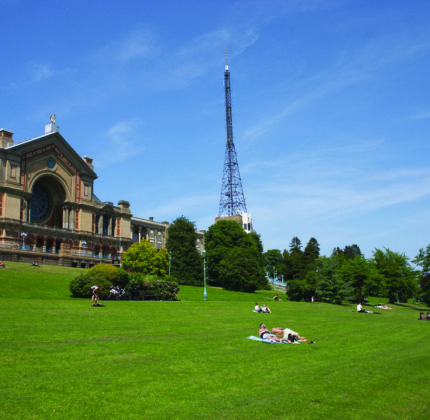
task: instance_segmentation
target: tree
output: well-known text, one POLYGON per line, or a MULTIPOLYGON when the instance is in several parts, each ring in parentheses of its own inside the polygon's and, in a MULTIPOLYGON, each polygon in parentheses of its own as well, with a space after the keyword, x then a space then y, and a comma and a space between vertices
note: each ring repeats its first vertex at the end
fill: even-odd
MULTIPOLYGON (((264 273, 262 262, 262 258, 261 249, 253 234, 247 234, 236 221, 222 220, 209 227, 205 235, 205 247, 207 254, 207 271, 209 284, 218 286, 227 287, 225 281, 227 277, 224 270, 222 277, 220 274, 221 264, 231 250, 235 248, 245 249, 250 251, 247 258, 251 256, 255 260, 255 264, 260 267, 262 272, 264 273)), ((258 277, 247 280, 253 283, 256 282, 259 288, 263 288, 267 286, 267 280, 263 274, 262 278, 257 271, 253 271, 254 275, 258 277)), ((236 281, 232 283, 237 285, 236 281)))
POLYGON ((292 279, 304 279, 305 275, 305 260, 301 242, 298 237, 293 237, 293 238, 290 244, 289 259, 290 259, 292 279))
POLYGON ((338 271, 342 264, 342 257, 334 255, 330 257, 320 257, 318 261, 318 265, 317 278, 318 284, 316 292, 318 300, 328 303, 340 304, 345 298, 351 296, 352 290, 348 284, 341 281, 338 275, 338 271))
POLYGON ((397 299, 402 302, 406 302, 408 298, 412 297, 416 294, 417 290, 416 274, 410 265, 409 260, 405 255, 394 252, 386 248, 385 251, 376 248, 373 254, 373 259, 376 269, 383 277, 385 285, 385 294, 388 298, 390 303, 394 303, 397 299))
POLYGON ((267 251, 263 254, 264 268, 268 275, 273 278, 274 276, 275 269, 277 273, 281 273, 282 267, 281 265, 282 261, 282 255, 280 250, 276 249, 272 249, 267 251))
POLYGON ((320 247, 318 242, 315 238, 311 237, 304 250, 304 259, 306 271, 314 271, 316 267, 315 261, 319 258, 320 251, 320 247))
POLYGON ((205 247, 207 255, 207 273, 209 285, 221 286, 219 279, 219 272, 220 264, 223 259, 232 248, 239 246, 246 236, 247 234, 236 221, 221 220, 208 228, 207 232, 205 234, 205 247))
POLYGON ((344 257, 342 265, 338 268, 337 273, 339 280, 346 285, 352 288, 354 295, 353 297, 356 301, 361 302, 365 296, 374 295, 378 294, 384 281, 383 277, 377 270, 373 261, 368 260, 363 256, 357 256, 354 258, 350 258, 344 257))
POLYGON ((362 256, 360 248, 355 244, 352 245, 349 245, 345 246, 343 250, 338 247, 333 250, 332 255, 340 255, 348 259, 352 259, 356 257, 362 256))
POLYGON ((265 281, 265 275, 263 267, 259 263, 258 259, 255 254, 255 250, 248 248, 233 247, 227 254, 220 264, 220 269, 219 274, 222 287, 227 290, 246 292, 251 293, 260 288, 261 283, 265 281))
POLYGON ((423 248, 419 250, 418 254, 412 262, 421 268, 421 272, 419 272, 418 277, 419 284, 420 288, 420 297, 425 303, 430 304, 430 245, 428 245, 425 250, 423 248))
POLYGON ((132 244, 122 258, 123 266, 124 269, 145 274, 152 274, 164 277, 167 273, 169 261, 169 256, 167 250, 164 248, 159 250, 152 245, 148 240, 144 239, 139 243, 132 244))
POLYGON ((203 261, 202 257, 196 248, 198 236, 196 232, 195 225, 185 217, 181 216, 174 221, 168 228, 168 234, 166 244, 166 248, 171 254, 171 275, 176 278, 182 283, 189 285, 199 286, 203 286, 203 261))

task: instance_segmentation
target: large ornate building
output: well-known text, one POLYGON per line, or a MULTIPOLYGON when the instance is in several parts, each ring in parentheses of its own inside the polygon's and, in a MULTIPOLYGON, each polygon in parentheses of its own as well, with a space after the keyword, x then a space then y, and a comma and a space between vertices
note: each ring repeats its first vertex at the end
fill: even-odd
MULTIPOLYGON (((148 220, 132 216, 129 201, 121 200, 116 206, 111 202, 101 202, 94 193, 94 182, 97 176, 94 171, 92 158, 80 157, 59 132, 59 128, 55 123, 55 116, 51 116, 51 123, 45 126, 45 135, 14 144, 12 131, 0 129, 0 259, 47 264, 54 264, 87 268, 100 262, 111 263, 134 242, 147 239, 160 250, 165 246, 168 222, 155 222, 151 216, 148 220)), ((203 251, 203 231, 198 231, 198 250, 203 251)))

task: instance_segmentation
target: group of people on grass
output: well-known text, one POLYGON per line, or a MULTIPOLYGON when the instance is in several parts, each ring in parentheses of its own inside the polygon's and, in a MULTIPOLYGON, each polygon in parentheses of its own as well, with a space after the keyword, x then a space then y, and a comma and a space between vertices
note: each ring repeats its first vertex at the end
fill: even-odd
POLYGON ((270 307, 269 309, 264 303, 261 307, 260 307, 258 303, 256 301, 255 306, 253 312, 271 313, 270 307))

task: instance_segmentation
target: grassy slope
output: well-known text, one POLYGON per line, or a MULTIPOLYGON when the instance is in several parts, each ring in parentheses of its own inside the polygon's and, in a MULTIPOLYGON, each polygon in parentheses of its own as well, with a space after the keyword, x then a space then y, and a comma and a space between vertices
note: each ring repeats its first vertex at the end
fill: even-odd
POLYGON ((80 270, 46 266, 38 267, 9 263, 5 270, 0 270, 0 352, 0 417, 11 419, 81 418, 130 418, 225 419, 340 418, 423 419, 428 417, 427 408, 430 397, 429 376, 430 322, 417 322, 418 311, 428 308, 409 305, 394 305, 395 311, 381 311, 376 315, 355 313, 353 304, 340 306, 289 302, 271 302, 272 291, 249 295, 208 288, 208 302, 202 302, 202 288, 183 287, 179 295, 181 302, 107 302, 105 308, 91 308, 89 300, 69 298, 68 283, 80 270), (315 345, 269 345, 245 339, 249 335, 257 335, 258 324, 263 321, 269 326, 288 326, 316 341, 315 345), (256 300, 271 307, 273 314, 252 314, 253 304, 256 300))

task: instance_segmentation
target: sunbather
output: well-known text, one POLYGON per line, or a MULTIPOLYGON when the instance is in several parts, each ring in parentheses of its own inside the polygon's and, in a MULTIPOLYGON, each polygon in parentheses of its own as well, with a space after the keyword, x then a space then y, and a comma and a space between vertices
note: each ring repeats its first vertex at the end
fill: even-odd
POLYGON ((264 303, 261 308, 261 312, 266 313, 271 313, 271 310, 267 307, 266 306, 264 303))
POLYGON ((308 340, 304 337, 300 336, 300 334, 288 328, 282 328, 278 327, 276 328, 272 328, 272 333, 273 333, 279 337, 283 337, 284 339, 286 338, 291 341, 302 341, 307 342, 308 340))
POLYGON ((286 342, 291 343, 291 341, 287 340, 289 339, 279 338, 274 333, 269 331, 266 327, 264 323, 261 323, 259 327, 258 337, 262 339, 269 339, 280 342, 286 342))

